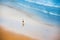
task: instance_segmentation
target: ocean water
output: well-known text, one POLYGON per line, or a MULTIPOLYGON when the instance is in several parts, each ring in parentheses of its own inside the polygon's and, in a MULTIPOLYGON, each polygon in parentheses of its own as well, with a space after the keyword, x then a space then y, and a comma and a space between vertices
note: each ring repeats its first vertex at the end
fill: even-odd
MULTIPOLYGON (((53 24, 58 25, 60 24, 59 21, 60 23, 60 5, 57 4, 60 4, 59 2, 57 3, 55 2, 56 0, 55 1, 51 0, 43 1, 45 0, 40 1, 42 0, 19 0, 21 1, 17 0, 12 0, 14 1, 10 0, 5 0, 7 1, 2 0, 2 4, 14 7, 14 8, 21 9, 27 12, 31 12, 28 14, 32 14, 39 17, 37 20, 41 19, 42 20, 46 22, 48 23, 46 24, 52 24, 55 25, 53 24), (39 2, 38 3, 38 1, 39 1, 39 2), (40 3, 41 2, 43 3, 40 3), (49 4, 49 2, 50 2, 50 3, 49 4)), ((58 1, 59 0, 57 0, 57 1, 58 1)), ((36 18, 35 17, 35 19, 36 19, 36 18)))
MULTIPOLYGON (((59 0, 46 0, 48 1, 42 0, 0 0, 0 6, 1 10, 0 8, 1 12, 0 23, 5 25, 7 27, 3 27, 10 31, 20 34, 20 33, 26 35, 30 36, 31 37, 36 38, 40 40, 56 40, 54 36, 58 35, 60 27, 60 4, 59 6, 60 2, 59 0), (22 26, 21 22, 23 18, 25 22, 24 24, 25 24, 23 29, 22 26)), ((56 36, 56 38, 57 38, 57 37, 56 36)))

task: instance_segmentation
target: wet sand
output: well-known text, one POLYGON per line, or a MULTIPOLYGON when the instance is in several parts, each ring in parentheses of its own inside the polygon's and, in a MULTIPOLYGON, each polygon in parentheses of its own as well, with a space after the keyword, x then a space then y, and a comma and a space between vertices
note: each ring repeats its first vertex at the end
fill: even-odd
POLYGON ((12 32, 7 31, 2 28, 0 28, 0 40, 36 40, 34 39, 29 37, 21 34, 17 34, 12 32))

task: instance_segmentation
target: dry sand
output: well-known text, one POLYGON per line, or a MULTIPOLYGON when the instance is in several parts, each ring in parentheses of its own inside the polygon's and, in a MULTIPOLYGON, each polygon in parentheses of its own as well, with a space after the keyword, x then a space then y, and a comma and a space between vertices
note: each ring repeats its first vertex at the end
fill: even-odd
POLYGON ((29 37, 21 34, 17 34, 12 32, 7 31, 0 27, 0 40, 36 40, 34 39, 29 37))

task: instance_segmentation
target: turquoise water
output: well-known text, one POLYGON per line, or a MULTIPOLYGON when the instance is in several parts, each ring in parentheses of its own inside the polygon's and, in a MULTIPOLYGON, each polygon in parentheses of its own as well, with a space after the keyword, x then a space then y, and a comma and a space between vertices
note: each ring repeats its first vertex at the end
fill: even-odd
POLYGON ((40 21, 40 19, 49 24, 51 24, 60 25, 60 0, 46 0, 48 1, 42 0, 31 0, 33 1, 29 0, 2 0, 1 2, 0 0, 1 3, 7 5, 20 9, 25 10, 27 12, 32 12, 29 14, 34 14, 33 17, 34 15, 38 16, 38 17, 37 21, 39 19, 40 21))

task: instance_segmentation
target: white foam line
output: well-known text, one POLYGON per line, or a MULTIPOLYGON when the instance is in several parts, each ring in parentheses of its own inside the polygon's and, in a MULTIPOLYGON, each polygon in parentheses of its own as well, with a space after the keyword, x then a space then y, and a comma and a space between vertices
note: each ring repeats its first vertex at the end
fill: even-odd
POLYGON ((36 3, 41 5, 53 7, 60 8, 60 6, 53 5, 51 4, 47 4, 36 2, 36 3))
POLYGON ((27 6, 27 8, 31 8, 36 10, 41 11, 45 13, 51 14, 56 16, 60 16, 60 15, 56 14, 52 12, 49 12, 45 10, 34 8, 33 8, 30 6, 25 5, 20 3, 16 3, 26 8, 27 6))
MULTIPOLYGON (((53 15, 53 13, 52 12, 48 12, 53 15)), ((60 15, 57 14, 54 14, 54 15, 58 15, 59 17, 60 15)))
POLYGON ((39 2, 35 2, 31 0, 26 0, 24 1, 33 2, 41 5, 53 7, 60 8, 60 6, 53 5, 53 2, 52 4, 48 2, 47 4, 39 2))

